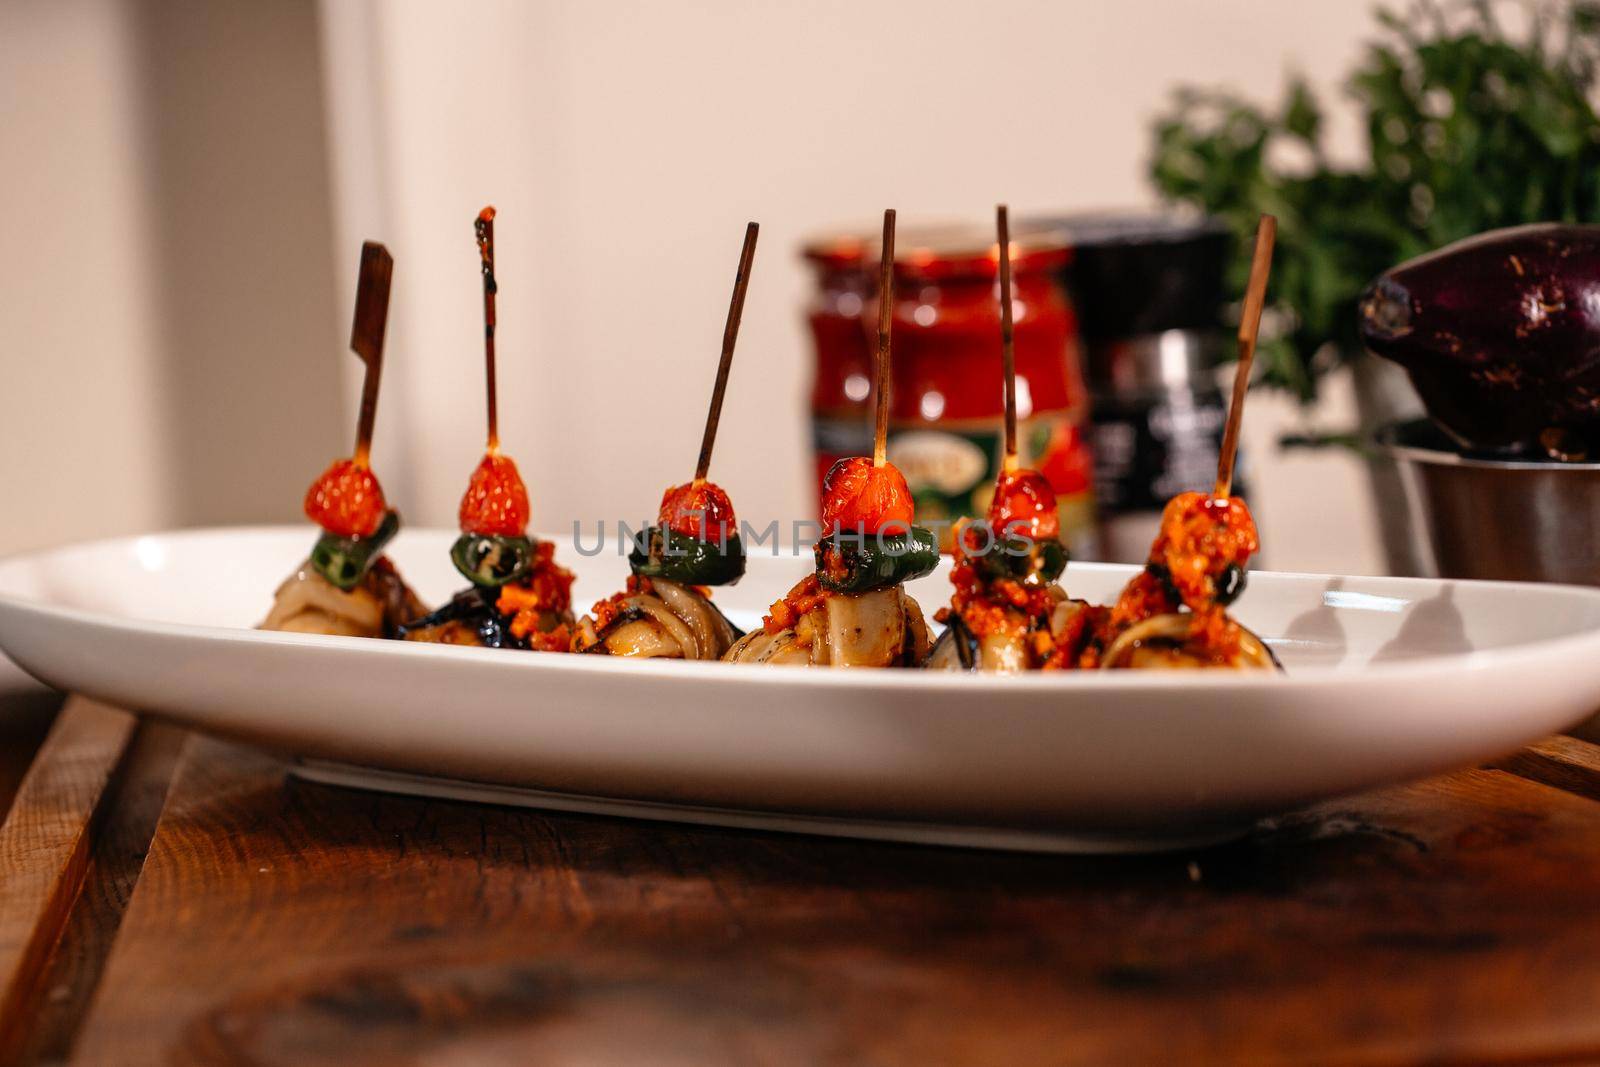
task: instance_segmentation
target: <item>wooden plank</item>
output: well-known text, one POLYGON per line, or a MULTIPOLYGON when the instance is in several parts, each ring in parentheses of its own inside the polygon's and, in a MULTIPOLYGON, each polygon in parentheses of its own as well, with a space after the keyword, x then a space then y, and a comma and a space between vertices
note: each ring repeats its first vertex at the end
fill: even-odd
POLYGON ((24 780, 0 832, 0 1036, 0 1063, 15 1062, 38 1003, 40 977, 78 896, 90 860, 93 826, 103 811, 103 800, 134 732, 134 720, 129 714, 83 700, 72 700, 61 713, 24 780))
POLYGON ((1600 744, 1567 736, 1557 736, 1533 745, 1497 763, 1497 768, 1594 800, 1600 800, 1600 744))
POLYGON ((41 993, 16 1062, 24 1064, 64 1063, 90 1002, 143 865, 187 733, 179 728, 152 722, 140 723, 104 802, 103 824, 94 832, 89 861, 78 896, 49 959, 36 982, 41 993))
POLYGON ((54 721, 56 708, 50 706, 26 705, 20 706, 7 702, 0 702, 0 823, 9 811, 18 789, 54 721))
POLYGON ((22 779, 44 739, 62 703, 61 695, 38 684, 0 655, 0 823, 4 819, 22 779))
POLYGON ((187 749, 144 870, 72 1060, 82 1064, 386 1064, 526 1062, 1021 1063, 1337 1061, 1350 1064, 1554 1062, 1600 1058, 1600 824, 1593 803, 1499 771, 1478 770, 1322 806, 1234 845, 1188 854, 1121 858, 1012 856, 646 824, 361 793, 285 780, 280 762, 235 746, 198 740, 187 749))

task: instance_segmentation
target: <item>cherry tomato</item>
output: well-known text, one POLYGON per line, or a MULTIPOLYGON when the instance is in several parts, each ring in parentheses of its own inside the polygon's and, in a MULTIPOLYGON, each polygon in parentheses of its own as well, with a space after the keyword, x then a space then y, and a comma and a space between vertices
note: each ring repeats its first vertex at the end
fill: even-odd
POLYGON ((822 523, 825 536, 841 531, 876 534, 888 528, 890 532, 905 532, 914 521, 914 505, 912 496, 904 476, 890 463, 875 468, 868 457, 847 457, 836 462, 824 478, 822 488, 822 523))
POLYGON ((517 537, 525 534, 530 515, 527 491, 515 464, 508 456, 487 452, 473 473, 459 509, 459 524, 462 532, 476 535, 517 537))
POLYGON ((377 531, 388 509, 380 484, 369 468, 357 464, 351 458, 335 461, 312 485, 305 496, 304 510, 308 517, 330 533, 340 537, 356 538, 368 536, 377 531))
POLYGON ((988 523, 997 536, 1020 535, 1037 541, 1058 539, 1060 526, 1055 492, 1043 475, 1036 471, 1022 469, 1000 474, 988 515, 988 523))
POLYGON ((669 488, 663 496, 658 516, 659 525, 682 535, 711 543, 721 544, 731 535, 737 533, 737 523, 731 502, 725 491, 713 483, 705 482, 698 485, 689 483, 669 488))

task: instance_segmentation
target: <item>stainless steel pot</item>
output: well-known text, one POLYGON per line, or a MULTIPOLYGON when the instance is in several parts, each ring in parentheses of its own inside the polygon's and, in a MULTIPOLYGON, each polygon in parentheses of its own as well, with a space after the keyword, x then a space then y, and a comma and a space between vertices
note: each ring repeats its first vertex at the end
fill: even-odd
POLYGON ((1455 578, 1540 581, 1600 585, 1600 463, 1565 463, 1477 458, 1459 453, 1432 424, 1419 420, 1381 429, 1376 441, 1401 470, 1410 518, 1425 533, 1434 576, 1455 578))
MULTIPOLYGON (((1600 586, 1600 463, 1565 463, 1487 459, 1462 455, 1430 422, 1419 420, 1386 427, 1377 434, 1378 447, 1393 460, 1401 475, 1412 527, 1424 531, 1432 560, 1426 562, 1433 576, 1451 578, 1543 581, 1600 586)), ((1600 714, 1569 732, 1600 742, 1600 714)))

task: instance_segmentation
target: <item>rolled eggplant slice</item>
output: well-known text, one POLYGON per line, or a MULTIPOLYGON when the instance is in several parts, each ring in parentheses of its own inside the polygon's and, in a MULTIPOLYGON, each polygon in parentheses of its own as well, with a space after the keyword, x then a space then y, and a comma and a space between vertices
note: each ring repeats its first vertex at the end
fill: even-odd
POLYGON ((689 586, 653 577, 648 591, 624 599, 621 611, 605 627, 597 629, 593 619, 586 616, 579 624, 573 643, 574 652, 648 658, 670 658, 694 660, 719 660, 740 637, 741 633, 711 601, 689 586))
POLYGON ((403 621, 423 614, 427 609, 384 556, 373 562, 353 587, 347 590, 337 587, 318 572, 309 559, 277 588, 272 608, 258 628, 272 631, 380 638, 397 637, 403 621))
MULTIPOLYGON (((459 593, 448 603, 434 612, 414 618, 399 627, 397 636, 408 641, 526 650, 531 647, 529 640, 512 632, 511 624, 514 616, 502 613, 495 604, 499 592, 492 588, 473 586, 459 593)), ((540 615, 538 630, 546 634, 572 621, 570 613, 547 612, 540 615)))
POLYGON ((1181 612, 1155 616, 1130 627, 1119 635, 1107 649, 1101 661, 1101 669, 1205 669, 1270 670, 1282 671, 1282 667, 1268 646, 1253 632, 1241 626, 1238 654, 1226 663, 1218 663, 1212 656, 1192 646, 1192 616, 1181 612))
POLYGON ((734 663, 786 663, 842 667, 887 667, 918 666, 927 658, 929 645, 926 623, 917 602, 898 585, 861 594, 829 593, 792 628, 772 633, 757 629, 734 645, 723 658, 734 663))
POLYGON ((945 630, 933 644, 924 666, 928 669, 952 671, 977 671, 980 659, 980 648, 978 639, 974 636, 958 614, 951 614, 945 630))
POLYGON ((474 586, 459 593, 439 609, 408 621, 399 628, 399 635, 403 640, 419 642, 487 647, 519 647, 518 643, 505 624, 504 619, 482 591, 474 586))

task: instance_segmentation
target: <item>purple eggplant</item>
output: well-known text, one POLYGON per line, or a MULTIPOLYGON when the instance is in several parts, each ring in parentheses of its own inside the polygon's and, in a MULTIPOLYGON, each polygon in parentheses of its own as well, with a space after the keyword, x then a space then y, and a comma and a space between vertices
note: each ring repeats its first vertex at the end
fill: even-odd
POLYGON ((1483 233, 1394 267, 1369 286, 1360 302, 1360 331, 1370 350, 1405 367, 1432 419, 1468 450, 1496 453, 1544 452, 1560 458, 1579 458, 1600 443, 1600 226, 1537 224, 1483 233))

